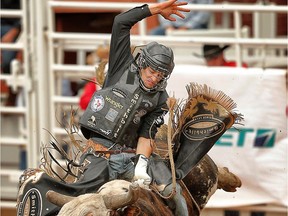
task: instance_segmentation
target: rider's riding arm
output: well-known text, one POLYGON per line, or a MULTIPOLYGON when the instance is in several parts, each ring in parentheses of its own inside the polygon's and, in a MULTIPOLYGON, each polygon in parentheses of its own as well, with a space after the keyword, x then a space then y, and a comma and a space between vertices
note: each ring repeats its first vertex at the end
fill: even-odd
POLYGON ((149 158, 151 154, 153 151, 153 142, 155 142, 151 139, 146 138, 142 137, 139 137, 136 151, 136 154, 141 154, 148 158, 149 158))
POLYGON ((141 183, 140 185, 149 185, 151 182, 152 178, 148 175, 147 170, 149 158, 153 150, 152 145, 151 146, 152 139, 145 138, 143 137, 139 137, 136 152, 135 162, 136 162, 134 173, 134 178, 133 176, 134 181, 140 181, 141 183))
POLYGON ((153 151, 154 139, 157 132, 157 128, 161 126, 164 122, 164 115, 165 115, 168 108, 166 102, 168 95, 166 91, 162 92, 159 98, 158 104, 154 111, 153 111, 146 116, 143 120, 139 133, 139 137, 137 145, 136 154, 142 154, 149 158, 149 157, 153 151))

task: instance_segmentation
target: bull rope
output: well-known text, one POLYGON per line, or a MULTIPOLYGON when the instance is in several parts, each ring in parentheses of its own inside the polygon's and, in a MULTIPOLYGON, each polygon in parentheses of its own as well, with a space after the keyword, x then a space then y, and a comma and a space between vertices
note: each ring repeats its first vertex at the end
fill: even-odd
POLYGON ((172 183, 172 189, 171 193, 167 196, 162 195, 158 190, 157 188, 152 185, 150 185, 150 188, 162 198, 165 199, 169 199, 173 197, 176 193, 176 176, 175 165, 173 157, 172 140, 172 127, 173 111, 177 102, 175 98, 170 97, 170 98, 167 99, 167 102, 169 110, 169 115, 167 129, 167 135, 168 151, 169 159, 171 167, 172 183))
MULTIPOLYGON (((167 129, 167 133, 168 153, 171 166, 172 180, 172 190, 171 194, 167 197, 163 197, 167 199, 168 199, 176 194, 176 174, 175 165, 173 157, 172 140, 172 128, 173 124, 172 119, 174 119, 174 113, 175 107, 177 104, 177 100, 173 97, 170 98, 168 98, 167 102, 169 109, 169 115, 167 129)), ((194 198, 191 193, 187 193, 194 204, 200 215, 201 210, 200 207, 194 198)), ((185 187, 186 191, 189 191, 184 183, 182 181, 181 187, 185 187)), ((174 132, 173 137, 177 134, 177 132, 174 132)))

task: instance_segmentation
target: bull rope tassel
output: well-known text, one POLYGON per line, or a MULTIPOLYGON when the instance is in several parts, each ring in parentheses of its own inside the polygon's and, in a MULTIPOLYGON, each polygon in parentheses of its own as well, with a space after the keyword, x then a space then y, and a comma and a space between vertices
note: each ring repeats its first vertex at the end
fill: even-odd
POLYGON ((176 193, 176 174, 174 161, 173 157, 172 142, 172 125, 173 111, 176 104, 176 99, 174 98, 169 98, 167 104, 168 102, 169 110, 168 127, 167 137, 168 145, 168 153, 171 167, 172 181, 172 190, 170 195, 168 196, 169 198, 174 196, 176 193))
POLYGON ((105 72, 105 67, 108 62, 108 60, 106 59, 104 60, 102 60, 99 64, 97 68, 95 68, 95 73, 96 81, 90 79, 82 78, 81 79, 85 81, 94 83, 96 85, 100 86, 102 89, 103 83, 104 85, 105 75, 106 75, 105 72))

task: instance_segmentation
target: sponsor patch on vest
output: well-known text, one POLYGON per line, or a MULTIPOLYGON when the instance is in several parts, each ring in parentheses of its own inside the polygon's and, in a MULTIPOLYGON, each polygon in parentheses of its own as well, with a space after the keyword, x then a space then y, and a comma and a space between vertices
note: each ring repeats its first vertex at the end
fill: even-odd
POLYGON ((143 116, 148 112, 145 110, 139 110, 141 111, 137 111, 137 113, 136 113, 134 118, 133 121, 135 124, 139 124, 142 116, 143 116))
POLYGON ((128 95, 121 90, 116 88, 113 88, 112 91, 115 95, 121 98, 126 98, 127 96, 128 95))
POLYGON ((225 128, 225 123, 218 119, 213 117, 213 115, 209 114, 202 114, 204 115, 199 115, 195 117, 194 117, 185 125, 183 129, 183 133, 188 139, 193 140, 198 140, 210 138, 215 136, 221 133, 225 128))
POLYGON ((133 98, 130 101, 130 105, 125 112, 122 117, 120 121, 120 124, 119 124, 117 129, 115 131, 113 136, 115 137, 113 138, 117 138, 119 133, 123 126, 124 125, 126 124, 126 120, 127 120, 130 114, 133 109, 133 108, 137 103, 138 100, 140 96, 139 94, 134 94, 133 98))
POLYGON ((105 98, 106 101, 116 108, 121 109, 123 109, 123 105, 116 101, 107 96, 105 98))
POLYGON ((146 108, 148 108, 153 107, 153 103, 150 101, 146 99, 143 100, 144 106, 146 108))
POLYGON ((107 119, 112 122, 114 122, 118 114, 119 113, 115 110, 111 108, 110 108, 108 112, 105 117, 107 119))
POLYGON ((111 130, 105 130, 101 128, 100 127, 100 131, 106 135, 109 135, 111 132, 111 130))
POLYGON ((98 95, 94 96, 94 97, 91 104, 91 109, 95 112, 99 111, 104 107, 105 103, 104 99, 101 95, 98 95))
POLYGON ((26 192, 26 193, 24 197, 23 198, 22 202, 19 203, 18 211, 17 212, 17 216, 22 216, 41 215, 42 211, 42 198, 40 192, 35 188, 33 188, 26 192))
POLYGON ((96 117, 92 115, 88 120, 87 123, 88 126, 92 127, 96 127, 97 122, 95 121, 97 120, 96 117))

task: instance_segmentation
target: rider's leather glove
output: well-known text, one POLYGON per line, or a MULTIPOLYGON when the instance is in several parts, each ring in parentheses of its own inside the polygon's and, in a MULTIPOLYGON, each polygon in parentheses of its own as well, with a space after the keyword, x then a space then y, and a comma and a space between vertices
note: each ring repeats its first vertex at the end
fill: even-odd
POLYGON ((135 160, 136 158, 135 163, 136 163, 134 176, 133 180, 136 181, 142 181, 144 185, 149 185, 151 182, 151 178, 147 173, 147 167, 148 161, 149 159, 143 155, 141 154, 137 154, 135 160))

